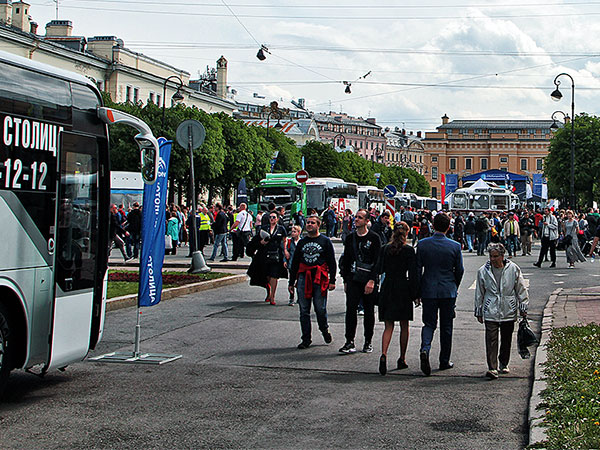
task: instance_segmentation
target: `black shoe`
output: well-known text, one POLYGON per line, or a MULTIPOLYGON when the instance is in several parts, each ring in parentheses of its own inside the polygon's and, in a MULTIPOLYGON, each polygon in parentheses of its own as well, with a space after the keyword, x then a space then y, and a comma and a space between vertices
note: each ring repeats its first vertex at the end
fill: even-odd
POLYGON ((230 260, 235 262, 236 260, 237 262, 237 257, 233 258, 230 260))
POLYGON ((539 268, 541 268, 541 263, 533 263, 533 265, 539 268))
POLYGON ((373 351, 373 347, 371 343, 372 342, 367 341, 366 343, 365 341, 362 352, 365 353, 372 353, 373 351))
POLYGON ((454 363, 450 361, 447 363, 440 363, 439 370, 441 371, 451 369, 454 367, 454 363))
POLYGON ((425 375, 426 376, 430 376, 431 372, 431 367, 429 361, 429 356, 427 352, 425 351, 421 351, 420 354, 420 366, 421 370, 425 375))
POLYGON ((225 258, 224 258, 219 261, 221 262, 226 262, 231 261, 229 259, 225 258))
POLYGON ((382 375, 386 375, 387 371, 387 366, 386 355, 382 355, 380 356, 379 365, 379 373, 382 375))
POLYGON ((343 347, 339 349, 339 352, 342 353, 347 354, 356 353, 357 350, 353 341, 349 341, 351 342, 346 342, 343 347))
POLYGON ((308 349, 310 347, 311 343, 312 342, 307 341, 303 341, 296 347, 299 349, 308 349))
POLYGON ((328 344, 332 343, 333 339, 332 340, 332 336, 328 329, 327 331, 326 331, 322 333, 323 337, 325 343, 328 344))
POLYGON ((397 362, 397 366, 398 370, 402 370, 408 368, 408 366, 405 361, 401 358, 399 358, 397 362))
POLYGON ((553 268, 557 267, 556 266, 556 265, 557 264, 553 263, 548 267, 553 268))

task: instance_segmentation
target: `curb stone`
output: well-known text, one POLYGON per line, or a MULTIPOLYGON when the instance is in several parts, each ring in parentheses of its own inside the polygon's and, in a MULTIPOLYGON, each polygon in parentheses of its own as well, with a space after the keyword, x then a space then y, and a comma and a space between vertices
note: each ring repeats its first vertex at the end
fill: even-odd
MULTIPOLYGON (((245 281, 249 278, 244 274, 240 274, 191 284, 165 289, 162 290, 161 300, 168 300, 185 295, 219 287, 240 283, 245 281)), ((106 301, 106 311, 112 311, 128 307, 137 305, 137 294, 133 294, 124 296, 112 298, 106 301)))
POLYGON ((543 371, 543 366, 547 361, 547 355, 546 346, 552 329, 554 308, 558 297, 563 289, 559 288, 551 294, 544 310, 541 328, 541 338, 535 354, 534 373, 534 380, 531 394, 529 402, 529 445, 540 443, 547 439, 546 428, 543 424, 545 413, 545 409, 539 407, 543 401, 541 393, 547 388, 546 378, 543 371))

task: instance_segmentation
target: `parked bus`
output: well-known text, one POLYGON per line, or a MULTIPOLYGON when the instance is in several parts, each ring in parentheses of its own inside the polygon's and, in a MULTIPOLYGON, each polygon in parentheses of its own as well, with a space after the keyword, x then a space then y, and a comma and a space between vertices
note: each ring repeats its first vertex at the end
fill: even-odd
POLYGON ((506 211, 513 210, 519 207, 519 201, 518 196, 509 190, 500 187, 489 185, 484 180, 479 180, 470 187, 460 188, 455 191, 446 198, 450 210, 455 210, 467 212, 475 212, 506 211))
POLYGON ((111 171, 111 187, 110 202, 117 205, 123 204, 126 212, 134 203, 137 202, 141 205, 143 200, 144 184, 141 173, 137 172, 117 171, 111 171))
POLYGON ((331 205, 334 205, 338 213, 342 213, 346 209, 350 209, 354 213, 359 209, 358 194, 358 185, 355 183, 350 183, 338 178, 309 178, 306 183, 307 195, 307 209, 314 209, 320 214, 331 205))
POLYGON ((359 208, 369 209, 368 208, 375 208, 381 213, 385 208, 385 199, 384 195, 383 190, 378 188, 374 186, 358 186, 358 200, 359 208))
POLYGON ((401 207, 405 207, 413 206, 417 201, 417 196, 413 193, 409 193, 399 192, 394 196, 395 202, 395 207, 397 212, 401 207))
POLYGON ((3 256, 0 262, 0 393, 4 388, 11 370, 38 368, 39 374, 82 360, 101 338, 104 320, 109 240, 110 173, 107 123, 125 122, 141 131, 135 138, 141 150, 143 178, 148 183, 155 182, 158 166, 158 144, 146 124, 129 115, 103 107, 100 92, 90 80, 80 75, 61 70, 4 52, 0 52, 0 215, 3 221, 4 238, 0 244, 0 252, 3 256))
POLYGON ((257 212, 262 209, 266 210, 270 202, 274 203, 277 207, 281 206, 285 207, 284 223, 287 227, 291 222, 291 217, 301 210, 306 214, 305 202, 303 202, 303 191, 302 184, 296 181, 296 173, 268 173, 266 178, 260 181, 252 196, 256 198, 256 203, 250 204, 250 211, 257 212))

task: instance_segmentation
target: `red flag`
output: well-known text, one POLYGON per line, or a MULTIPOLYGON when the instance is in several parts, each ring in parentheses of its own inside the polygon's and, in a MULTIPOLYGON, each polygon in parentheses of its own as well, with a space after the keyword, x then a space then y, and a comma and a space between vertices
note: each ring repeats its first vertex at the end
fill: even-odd
POLYGON ((443 206, 445 203, 445 174, 442 173, 441 176, 441 202, 443 206))

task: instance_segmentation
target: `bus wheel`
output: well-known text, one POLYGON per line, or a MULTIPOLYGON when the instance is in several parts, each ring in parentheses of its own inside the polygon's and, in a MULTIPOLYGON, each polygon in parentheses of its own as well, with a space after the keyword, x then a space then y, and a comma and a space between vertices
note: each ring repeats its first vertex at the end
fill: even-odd
POLYGON ((9 343, 10 333, 9 315, 4 305, 0 304, 0 395, 2 395, 12 368, 11 363, 11 355, 9 343))

